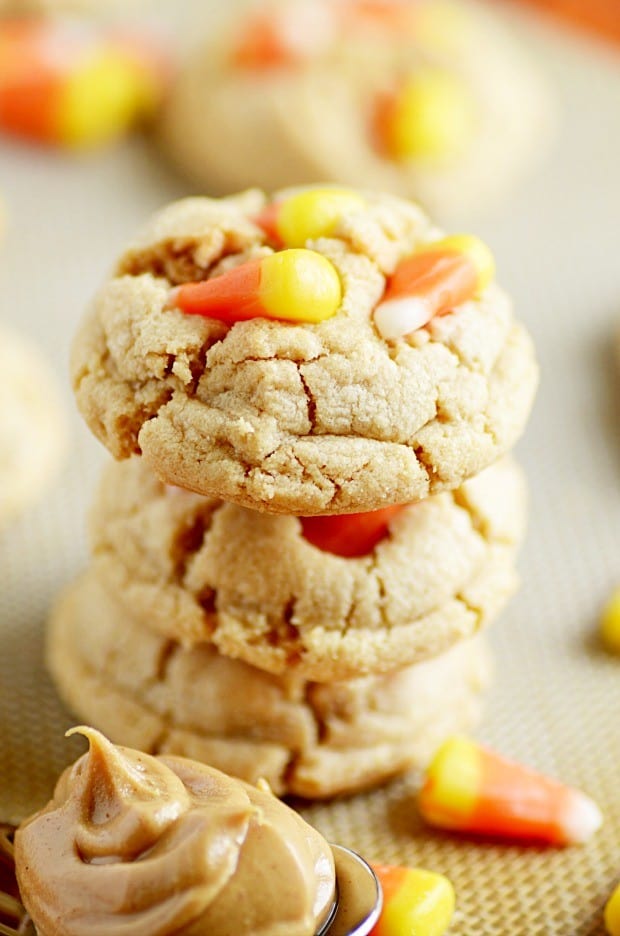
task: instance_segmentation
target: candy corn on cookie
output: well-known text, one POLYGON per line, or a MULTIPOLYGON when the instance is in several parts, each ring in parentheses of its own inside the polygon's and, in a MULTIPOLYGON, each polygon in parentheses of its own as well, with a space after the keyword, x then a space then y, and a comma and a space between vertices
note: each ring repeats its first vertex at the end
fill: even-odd
POLYGON ((137 602, 129 614, 92 569, 65 592, 54 611, 48 637, 48 662, 61 695, 74 715, 101 728, 113 741, 151 752, 174 753, 199 759, 253 783, 264 777, 277 794, 290 793, 308 797, 326 797, 375 785, 414 766, 425 766, 435 749, 451 732, 473 726, 479 717, 481 695, 488 682, 490 663, 487 649, 480 637, 460 643, 437 659, 385 675, 327 684, 306 682, 293 674, 277 677, 222 655, 206 643, 188 649, 148 630, 149 604, 137 602))
POLYGON ((322 682, 380 672, 435 656, 492 620, 516 588, 515 554, 523 529, 525 511, 523 479, 514 462, 502 461, 450 493, 441 494, 393 513, 307 519, 260 514, 161 484, 140 458, 109 466, 94 502, 91 518, 91 547, 99 577, 127 608, 142 607, 147 628, 187 645, 210 640, 223 652, 275 673, 293 673, 322 682))
POLYGON ((205 46, 184 67, 163 113, 161 138, 172 160, 198 185, 223 195, 255 183, 267 189, 315 181, 352 184, 416 198, 438 215, 464 209, 470 213, 502 194, 545 147, 550 121, 548 95, 535 67, 488 10, 460 0, 292 0, 270 0, 232 19, 221 34, 212 31, 205 46))
POLYGON ((1 327, 0 332, 0 530, 6 522, 36 499, 47 485, 57 469, 65 444, 65 425, 54 376, 40 352, 16 334, 1 327))
POLYGON ((413 203, 387 196, 322 187, 278 192, 270 200, 256 190, 231 199, 192 198, 166 207, 121 257, 110 280, 101 289, 73 344, 72 369, 78 404, 92 430, 118 459, 139 452, 164 481, 263 511, 304 516, 367 512, 413 501, 458 486, 513 446, 527 419, 537 383, 537 370, 530 338, 514 318, 509 299, 495 283, 493 258, 488 246, 467 233, 445 238, 413 203))

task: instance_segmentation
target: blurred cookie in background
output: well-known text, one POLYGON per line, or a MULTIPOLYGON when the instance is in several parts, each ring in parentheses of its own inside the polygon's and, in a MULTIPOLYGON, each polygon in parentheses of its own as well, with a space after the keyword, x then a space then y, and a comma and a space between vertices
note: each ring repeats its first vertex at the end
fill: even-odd
POLYGON ((249 5, 222 29, 214 31, 182 70, 162 114, 161 141, 173 161, 201 189, 219 195, 253 184, 269 189, 315 181, 339 182, 416 198, 438 215, 481 207, 503 193, 546 146, 552 119, 546 87, 533 63, 488 11, 474 4, 450 0, 289 0, 249 5))
POLYGON ((66 441, 66 429, 54 376, 40 351, 0 323, 0 531, 9 519, 31 504, 48 485, 59 465, 66 441))

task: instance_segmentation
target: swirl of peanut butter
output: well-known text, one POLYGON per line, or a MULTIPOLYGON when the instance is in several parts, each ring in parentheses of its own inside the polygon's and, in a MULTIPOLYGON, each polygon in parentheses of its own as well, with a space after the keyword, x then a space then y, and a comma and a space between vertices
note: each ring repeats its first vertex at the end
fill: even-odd
POLYGON ((314 936, 329 913, 336 889, 333 857, 327 842, 295 813, 269 793, 247 785, 205 765, 179 757, 154 757, 126 748, 116 747, 92 727, 72 729, 88 737, 90 749, 61 775, 49 805, 22 824, 15 836, 15 861, 21 895, 40 936, 191 936, 314 936))

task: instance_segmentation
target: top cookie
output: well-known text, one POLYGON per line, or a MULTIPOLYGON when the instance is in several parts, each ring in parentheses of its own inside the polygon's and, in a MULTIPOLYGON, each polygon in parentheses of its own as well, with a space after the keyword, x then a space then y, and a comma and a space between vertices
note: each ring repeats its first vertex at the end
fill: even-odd
MULTIPOLYGON (((390 504, 413 501, 461 484, 511 447, 523 429, 536 390, 537 372, 531 340, 514 318, 508 297, 494 284, 402 337, 384 338, 373 316, 402 261, 442 237, 416 205, 390 196, 346 193, 351 203, 330 219, 329 236, 305 237, 308 228, 320 234, 322 224, 298 224, 299 242, 338 274, 342 293, 335 315, 315 323, 255 317, 232 324, 169 307, 177 301, 172 289, 180 284, 213 279, 241 265, 271 256, 282 247, 282 238, 267 221, 270 205, 288 204, 297 190, 277 193, 269 203, 258 190, 223 200, 192 198, 173 204, 154 217, 142 238, 128 248, 100 292, 73 345, 72 372, 78 404, 92 430, 118 459, 141 452, 163 481, 273 514, 313 515, 368 511, 390 504)), ((301 316, 314 312, 310 301, 301 316)))

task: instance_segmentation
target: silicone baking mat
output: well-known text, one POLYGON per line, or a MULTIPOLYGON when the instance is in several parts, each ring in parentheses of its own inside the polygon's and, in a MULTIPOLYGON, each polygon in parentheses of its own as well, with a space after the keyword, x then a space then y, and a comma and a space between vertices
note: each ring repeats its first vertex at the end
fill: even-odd
MULTIPOLYGON (((552 159, 518 189, 510 202, 471 225, 495 248, 501 281, 509 288, 537 343, 544 377, 532 421, 518 452, 530 478, 532 507, 528 541, 521 557, 522 589, 491 635, 497 656, 497 676, 480 737, 504 752, 588 790, 605 810, 605 825, 588 846, 557 852, 459 841, 423 828, 415 811, 415 776, 373 793, 303 811, 331 839, 354 847, 371 859, 421 865, 448 873, 458 891, 458 914, 451 932, 460 936, 592 936, 603 933, 602 905, 620 875, 620 660, 606 656, 597 645, 595 631, 599 607, 620 577, 620 382, 613 362, 612 335, 620 326, 620 61, 609 48, 538 23, 528 10, 502 11, 540 59, 562 110, 558 138, 552 159)), ((159 161, 147 141, 132 140, 109 152, 82 161, 4 143, 0 147, 0 190, 7 204, 7 228, 0 254, 1 315, 43 345, 63 381, 72 437, 63 472, 43 502, 0 536, 0 819, 18 819, 47 799, 59 770, 80 751, 79 742, 62 738, 72 720, 58 702, 42 664, 42 630, 52 597, 86 562, 84 515, 104 454, 74 413, 66 377, 69 340, 81 312, 121 245, 154 208, 188 191, 159 161)))

